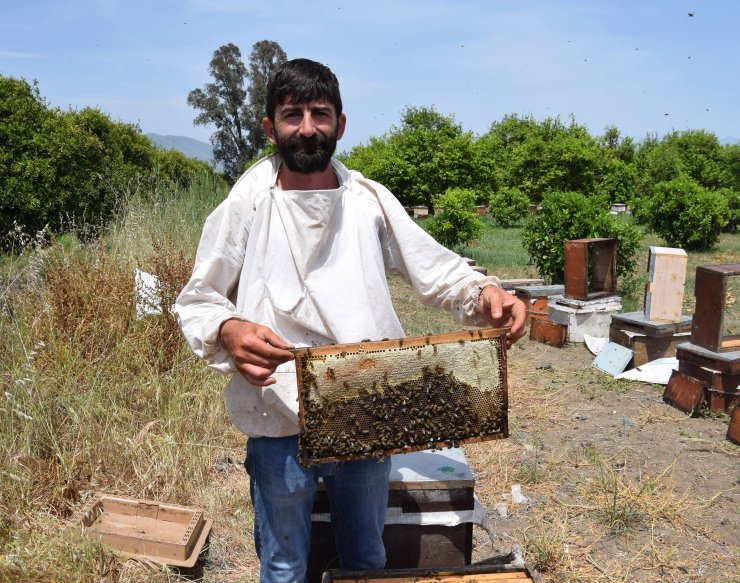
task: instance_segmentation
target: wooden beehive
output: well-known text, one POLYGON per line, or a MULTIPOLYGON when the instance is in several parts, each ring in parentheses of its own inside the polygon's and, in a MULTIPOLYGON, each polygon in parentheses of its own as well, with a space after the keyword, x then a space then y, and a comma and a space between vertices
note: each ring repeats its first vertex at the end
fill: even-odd
POLYGON ((687 254, 683 249, 651 246, 649 251, 648 276, 644 299, 644 313, 649 320, 658 321, 677 322, 681 321, 682 313, 687 261, 687 254))
POLYGON ((616 288, 616 273, 617 243, 616 239, 606 238, 585 238, 565 242, 564 279, 564 297, 581 300, 589 300, 614 295, 616 288))
MULTIPOLYGON (((476 480, 461 448, 448 448, 439 450, 427 450, 392 456, 386 521, 382 536, 386 552, 386 569, 424 568, 428 570, 437 568, 463 567, 471 563, 476 502, 474 492, 476 480), (456 516, 455 524, 450 524, 450 515, 456 516)), ((330 504, 324 483, 320 482, 313 508, 310 551, 307 574, 307 583, 319 583, 324 570, 338 566, 338 559, 333 528, 330 522, 330 504)))
POLYGON ((426 570, 422 569, 361 571, 352 571, 330 570, 324 573, 322 583, 542 583, 539 575, 530 567, 526 566, 520 567, 509 565, 478 565, 455 569, 426 570))
POLYGON ((508 437, 505 337, 508 329, 487 329, 474 331, 328 346, 299 350, 296 355, 299 404, 299 457, 304 465, 454 446, 467 442, 508 437))
MULTIPOLYGON (((740 333, 729 333, 726 328, 729 323, 727 297, 732 280, 740 275, 740 263, 734 264, 708 265, 698 266, 696 270, 695 289, 696 306, 693 318, 691 342, 702 347, 714 352, 727 352, 740 350, 740 333)), ((733 304, 738 299, 733 298, 733 304)))
POLYGON ((86 534, 96 538, 126 556, 147 559, 158 563, 182 567, 190 567, 194 566, 210 531, 212 521, 204 517, 202 510, 148 500, 132 499, 103 495, 90 502, 82 512, 82 525, 86 534))

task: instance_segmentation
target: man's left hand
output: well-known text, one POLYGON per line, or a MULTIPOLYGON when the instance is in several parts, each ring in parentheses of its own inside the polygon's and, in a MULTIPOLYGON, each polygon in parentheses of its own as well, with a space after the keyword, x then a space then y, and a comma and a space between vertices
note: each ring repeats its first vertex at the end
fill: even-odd
POLYGON ((495 327, 508 327, 512 328, 506 338, 507 348, 526 334, 526 305, 519 298, 497 286, 490 285, 483 288, 479 298, 479 307, 480 313, 486 316, 495 327))

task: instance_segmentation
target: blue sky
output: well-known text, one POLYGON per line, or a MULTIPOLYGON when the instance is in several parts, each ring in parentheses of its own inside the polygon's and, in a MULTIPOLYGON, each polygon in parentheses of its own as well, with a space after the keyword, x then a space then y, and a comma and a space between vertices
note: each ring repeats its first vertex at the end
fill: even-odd
POLYGON ((41 93, 51 105, 62 109, 95 106, 117 120, 139 124, 144 132, 187 136, 207 141, 213 128, 192 126, 196 112, 185 104, 188 92, 209 82, 208 63, 217 47, 231 42, 239 46, 246 62, 253 43, 265 39, 278 42, 290 58, 308 57, 329 65, 339 78, 348 119, 347 131, 339 147, 346 150, 396 125, 405 106, 433 106, 478 135, 507 114, 568 118, 571 114, 597 136, 610 124, 637 139, 674 130, 707 129, 721 138, 740 138, 740 34, 740 3, 735 0, 572 1, 538 0, 372 0, 296 1, 266 0, 0 0, 0 75, 37 79, 41 93))

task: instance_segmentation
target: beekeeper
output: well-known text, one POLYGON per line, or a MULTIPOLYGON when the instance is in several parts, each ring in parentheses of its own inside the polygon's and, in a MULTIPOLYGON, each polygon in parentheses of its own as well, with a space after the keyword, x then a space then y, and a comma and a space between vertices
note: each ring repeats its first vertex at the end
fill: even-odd
POLYGON ((234 424, 248 436, 245 465, 250 478, 250 493, 254 511, 254 539, 260 562, 260 581, 304 581, 308 559, 312 506, 319 476, 323 479, 331 504, 331 518, 341 569, 381 569, 386 562, 382 536, 387 503, 390 460, 385 458, 302 467, 297 459, 297 388, 292 348, 403 337, 403 331, 393 307, 386 277, 393 270, 415 289, 422 303, 450 310, 458 322, 466 325, 511 326, 510 343, 525 334, 525 304, 501 288, 499 280, 473 271, 459 256, 440 245, 413 222, 396 198, 384 186, 348 169, 332 157, 346 126, 337 78, 326 66, 310 60, 297 58, 280 66, 270 78, 263 129, 279 153, 260 160, 245 172, 205 223, 191 278, 177 299, 175 310, 183 332, 193 351, 216 369, 232 375, 225 392, 227 411, 234 424))

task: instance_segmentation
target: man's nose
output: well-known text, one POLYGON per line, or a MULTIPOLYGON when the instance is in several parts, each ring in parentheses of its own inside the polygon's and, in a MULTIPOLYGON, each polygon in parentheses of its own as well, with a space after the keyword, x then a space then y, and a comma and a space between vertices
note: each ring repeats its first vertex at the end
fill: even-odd
POLYGON ((301 135, 305 137, 310 137, 316 133, 313 117, 311 111, 305 111, 303 115, 302 121, 299 130, 301 135))

